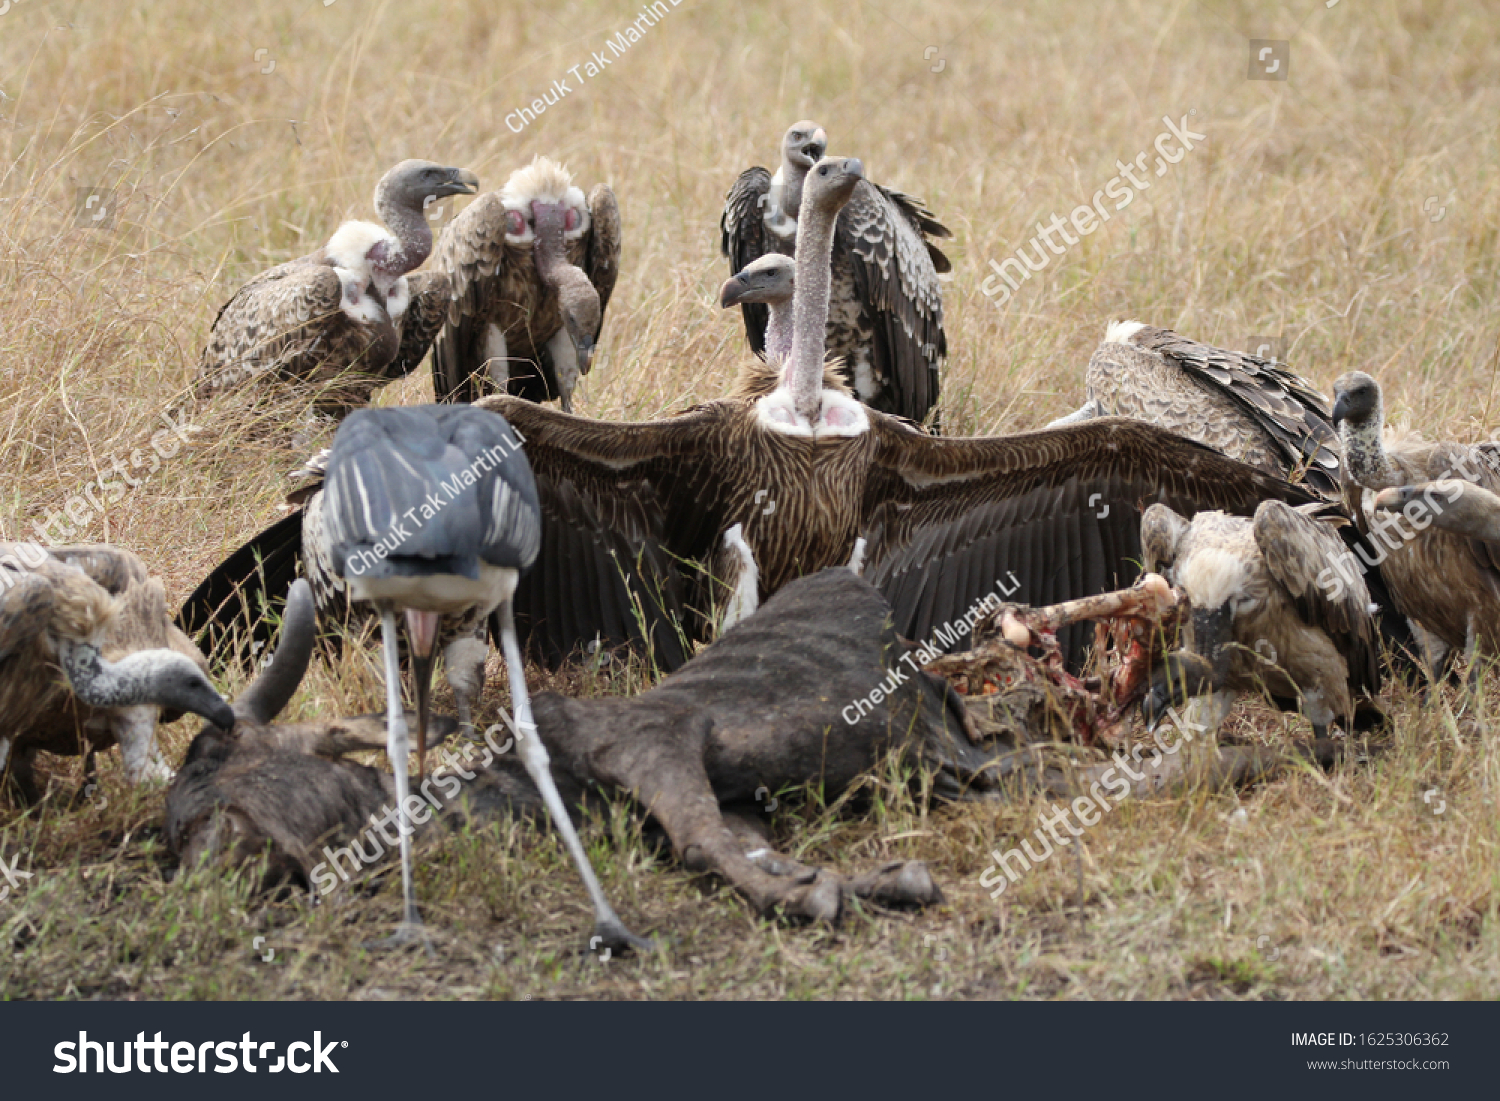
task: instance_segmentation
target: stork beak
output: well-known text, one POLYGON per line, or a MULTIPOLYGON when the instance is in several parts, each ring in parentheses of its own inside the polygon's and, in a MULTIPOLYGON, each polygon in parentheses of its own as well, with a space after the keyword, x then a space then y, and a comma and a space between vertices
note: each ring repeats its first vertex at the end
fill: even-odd
POLYGON ((440 615, 434 612, 407 609, 405 613, 412 656, 413 677, 417 702, 417 753, 418 775, 425 776, 425 753, 430 712, 430 693, 440 615))
POLYGON ((720 302, 722 308, 727 309, 739 303, 744 295, 750 291, 750 283, 748 275, 741 271, 724 283, 721 289, 720 302))
POLYGON ((473 173, 454 167, 448 169, 450 180, 436 188, 436 194, 440 197, 463 194, 477 194, 479 183, 478 178, 473 173))

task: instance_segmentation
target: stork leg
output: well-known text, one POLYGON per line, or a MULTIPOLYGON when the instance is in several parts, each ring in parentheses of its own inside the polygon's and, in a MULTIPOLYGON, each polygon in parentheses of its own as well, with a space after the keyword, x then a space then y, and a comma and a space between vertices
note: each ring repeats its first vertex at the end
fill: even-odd
POLYGON ((417 751, 419 777, 425 777, 425 752, 430 712, 430 699, 432 676, 436 655, 436 643, 440 617, 439 613, 406 609, 405 614, 411 647, 414 686, 417 703, 418 728, 417 751))
POLYGON ((594 907, 595 924, 589 947, 617 949, 653 949, 653 942, 632 934, 614 912, 606 899, 555 785, 549 766, 549 758, 533 720, 522 660, 515 630, 512 602, 508 598, 498 607, 502 647, 509 675, 519 754, 533 782, 542 795, 550 815, 578 868, 594 907))
POLYGON ((429 955, 433 953, 415 904, 411 842, 412 826, 406 818, 404 809, 409 792, 409 740, 400 688, 399 646, 398 627, 394 609, 387 605, 381 608, 384 665, 387 694, 387 747, 394 774, 403 894, 403 918, 394 936, 366 945, 373 948, 397 947, 419 941, 425 945, 429 955))

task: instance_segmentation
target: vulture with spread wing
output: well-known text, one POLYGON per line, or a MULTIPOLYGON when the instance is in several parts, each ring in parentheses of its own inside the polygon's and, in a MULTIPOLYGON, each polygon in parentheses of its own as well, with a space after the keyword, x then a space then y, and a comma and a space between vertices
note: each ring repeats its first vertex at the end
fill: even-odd
POLYGON ((612 188, 601 182, 586 198, 565 167, 546 157, 514 172, 500 191, 482 195, 450 223, 439 240, 433 265, 450 280, 451 299, 433 353, 434 391, 438 401, 469 402, 486 393, 507 392, 538 402, 559 399, 566 411, 579 378, 587 373, 618 273, 621 248, 620 214, 612 188))
MULTIPOLYGON (((930 240, 952 235, 918 199, 862 179, 838 216, 831 255, 833 278, 827 320, 826 349, 841 360, 845 377, 858 399, 878 410, 922 423, 936 406, 939 393, 939 370, 947 351, 939 274, 951 271, 949 260, 930 240)), ((783 136, 781 164, 775 175, 759 165, 742 173, 728 192, 721 220, 721 248, 736 275, 766 253, 794 254, 799 236, 799 207, 805 180, 826 150, 827 134, 812 121, 795 123, 783 136)), ((741 306, 750 346, 757 353, 767 352, 767 307, 748 298, 741 306)))
MULTIPOLYGON (((681 665, 740 582, 746 556, 725 537, 738 525, 758 571, 754 588, 763 599, 797 577, 849 561, 859 538, 866 540, 865 575, 891 600, 899 633, 944 650, 963 644, 976 605, 1002 587, 1008 598, 1040 605, 1128 586, 1139 571, 1141 511, 1158 500, 1186 513, 1207 507, 1248 514, 1265 498, 1306 502, 1304 491, 1152 425, 1114 418, 1007 438, 941 439, 856 402, 838 377, 825 373, 824 340, 835 216, 863 178, 858 160, 826 158, 808 176, 801 204, 790 377, 760 360, 745 369, 734 395, 649 423, 613 423, 584 419, 507 396, 486 397, 478 406, 502 413, 518 432, 536 478, 543 525, 541 553, 518 585, 514 605, 519 630, 536 655, 554 664, 591 645, 631 644, 650 651, 663 669, 681 665)), ((286 564, 286 533, 273 530, 230 561, 243 569, 257 555, 286 564)), ((237 614, 239 597, 219 605, 195 598, 186 612, 197 624, 237 614)), ((229 593, 228 563, 199 592, 229 593)), ((1063 640, 1079 659, 1086 635, 1079 629, 1063 640)), ((289 576, 266 584, 282 592, 289 576)))

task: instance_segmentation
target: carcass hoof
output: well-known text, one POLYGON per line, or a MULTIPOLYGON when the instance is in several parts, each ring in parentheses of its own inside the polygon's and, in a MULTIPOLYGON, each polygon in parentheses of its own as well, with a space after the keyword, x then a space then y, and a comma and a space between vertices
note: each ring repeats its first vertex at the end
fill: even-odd
POLYGON ((944 899, 943 893, 932 877, 924 861, 897 861, 883 866, 856 879, 852 885, 856 896, 890 908, 921 908, 942 903, 944 899))
POLYGON ((774 909, 787 919, 835 924, 839 921, 842 911, 842 897, 841 882, 838 877, 818 871, 809 881, 800 876, 793 886, 773 901, 774 909))
POLYGON ((658 946, 653 940, 637 936, 629 931, 616 916, 596 923, 589 941, 589 951, 622 955, 631 952, 646 952, 655 951, 658 946))

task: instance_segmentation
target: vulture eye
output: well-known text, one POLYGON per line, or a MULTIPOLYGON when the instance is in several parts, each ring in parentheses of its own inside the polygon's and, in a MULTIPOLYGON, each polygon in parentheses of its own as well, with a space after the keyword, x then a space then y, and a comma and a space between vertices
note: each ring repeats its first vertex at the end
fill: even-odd
POLYGON ((506 232, 510 234, 519 236, 525 232, 526 228, 526 220, 523 214, 517 211, 508 211, 506 217, 506 232))
POLYGON ((580 223, 579 212, 575 209, 571 208, 566 211, 565 216, 564 227, 567 232, 576 229, 580 223))

